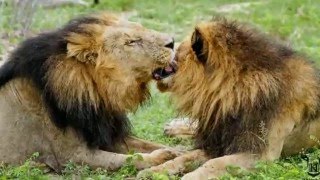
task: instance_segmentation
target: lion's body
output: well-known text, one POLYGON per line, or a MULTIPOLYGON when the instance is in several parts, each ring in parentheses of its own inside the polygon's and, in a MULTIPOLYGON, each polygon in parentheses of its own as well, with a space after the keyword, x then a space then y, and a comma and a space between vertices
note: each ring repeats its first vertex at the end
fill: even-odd
MULTIPOLYGON (((125 143, 137 145, 139 149, 149 152, 163 146, 149 143, 130 138, 130 122, 126 116, 127 112, 133 111, 150 96, 146 85, 152 78, 153 69, 168 63, 172 59, 173 53, 171 47, 172 37, 145 28, 138 24, 123 20, 107 14, 100 14, 72 20, 64 27, 55 31, 42 34, 24 41, 12 54, 7 62, 0 67, 0 142, 2 147, 0 151, 0 161, 7 163, 21 163, 34 152, 39 152, 43 161, 55 168, 63 164, 68 160, 87 163, 91 166, 112 169, 118 168, 124 163, 127 156, 106 151, 115 151, 125 143), (150 148, 145 150, 143 145, 150 148)), ((138 168, 145 167, 173 156, 170 150, 159 150, 151 154, 142 154, 146 158, 144 163, 137 163, 138 168)))
MULTIPOLYGON (((198 148, 206 152, 208 156, 201 161, 206 163, 195 171, 185 175, 183 179, 204 179, 217 177, 226 172, 226 165, 240 166, 244 168, 251 168, 257 159, 272 160, 279 158, 281 154, 286 155, 298 153, 302 150, 317 145, 316 141, 310 139, 311 134, 320 139, 320 85, 319 72, 308 59, 284 45, 266 37, 260 33, 243 25, 221 19, 217 19, 211 22, 200 23, 193 34, 192 38, 182 43, 177 50, 176 58, 179 70, 172 77, 169 88, 180 112, 198 121, 198 127, 195 133, 195 140, 198 148)), ((174 173, 182 170, 181 165, 194 157, 198 158, 199 152, 195 151, 159 166, 150 169, 157 172, 167 167, 174 173), (171 167, 174 163, 177 168, 171 167)), ((166 85, 159 81, 159 87, 163 89, 166 85)))
POLYGON ((84 143, 80 138, 76 139, 77 137, 72 130, 67 130, 65 133, 56 127, 50 119, 49 116, 44 107, 45 107, 38 92, 31 83, 24 79, 16 79, 4 85, 6 86, 0 89, 0 94, 1 98, 0 103, 1 110, 0 117, 0 130, 1 134, 0 141, 2 145, 0 152, 0 159, 6 163, 15 164, 23 163, 33 152, 39 152, 44 157, 50 154, 53 161, 56 157, 57 162, 62 162, 68 160, 63 158, 69 157, 76 152, 76 149, 71 149, 72 146, 76 147, 84 143))

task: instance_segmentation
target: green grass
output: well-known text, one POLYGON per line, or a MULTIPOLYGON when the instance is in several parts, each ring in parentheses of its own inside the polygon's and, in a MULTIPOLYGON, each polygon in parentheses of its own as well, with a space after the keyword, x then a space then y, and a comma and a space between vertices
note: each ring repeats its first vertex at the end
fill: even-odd
MULTIPOLYGON (((133 14, 129 19, 142 23, 144 26, 173 34, 176 40, 180 41, 191 32, 195 24, 200 21, 210 19, 214 15, 221 15, 241 21, 250 23, 268 33, 279 38, 289 42, 295 49, 304 53, 309 56, 318 63, 320 63, 320 51, 318 47, 320 44, 319 32, 320 26, 320 17, 319 13, 320 5, 320 1, 312 0, 289 0, 249 1, 254 3, 247 7, 240 8, 240 10, 235 10, 227 11, 226 4, 249 2, 242 0, 183 0, 163 0, 159 1, 141 0, 103 0, 101 4, 95 7, 74 7, 68 6, 56 9, 38 9, 35 15, 31 30, 34 33, 56 28, 64 24, 68 20, 76 15, 105 10, 121 13, 133 14)), ((163 126, 169 118, 176 117, 176 113, 167 94, 160 94, 152 85, 152 99, 142 107, 134 114, 129 115, 134 126, 134 132, 138 137, 174 146, 179 144, 190 146, 192 142, 175 138, 168 138, 163 135, 163 126)), ((8 179, 12 178, 25 179, 49 179, 53 176, 67 179, 71 179, 75 177, 90 177, 94 179, 121 179, 134 176, 137 172, 132 166, 129 160, 126 166, 115 172, 108 172, 101 169, 95 170, 91 170, 86 166, 75 165, 71 162, 67 165, 62 175, 49 174, 40 166, 35 166, 30 159, 21 167, 0 166, 0 179, 8 179)), ((306 162, 298 156, 294 156, 271 163, 262 163, 257 164, 257 170, 253 172, 246 172, 230 166, 230 174, 225 176, 223 179, 293 179, 312 178, 306 174, 307 167, 306 162)), ((19 25, 12 25, 9 20, 13 9, 5 8, 0 15, 0 33, 12 33, 14 28, 19 28, 19 25)), ((10 43, 17 43, 23 38, 16 36, 11 36, 10 43)), ((152 179, 169 179, 165 175, 155 174, 152 179)), ((0 54, 3 50, 3 46, 0 41, 0 54)), ((318 149, 310 154, 319 154, 318 149)))

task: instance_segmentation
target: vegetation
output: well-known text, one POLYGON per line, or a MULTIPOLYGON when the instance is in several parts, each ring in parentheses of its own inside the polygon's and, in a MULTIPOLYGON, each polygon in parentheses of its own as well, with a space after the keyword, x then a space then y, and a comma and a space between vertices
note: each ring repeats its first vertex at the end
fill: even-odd
MULTIPOLYGON (((51 29, 57 28, 76 15, 104 10, 112 11, 127 16, 132 20, 140 22, 147 27, 173 34, 178 42, 189 33, 197 22, 209 19, 214 15, 222 15, 233 19, 250 23, 268 33, 290 43, 295 49, 304 53, 311 57, 316 63, 320 63, 320 51, 318 47, 320 43, 319 33, 320 25, 320 17, 319 13, 320 1, 310 0, 270 0, 266 1, 226 0, 183 0, 163 0, 159 1, 137 0, 104 0, 98 5, 93 7, 67 6, 49 9, 43 9, 39 7, 33 15, 29 33, 23 35, 28 36, 51 29)), ((132 177, 138 172, 132 165, 132 158, 140 158, 135 155, 128 159, 127 165, 116 172, 111 172, 101 169, 91 170, 88 166, 75 164, 71 162, 67 165, 61 174, 56 174, 50 171, 42 165, 33 163, 38 154, 34 154, 24 165, 16 167, 0 165, 0 179, 48 179, 55 178, 72 179, 76 178, 101 179, 124 179, 132 177)), ((178 145, 189 146, 193 143, 189 140, 184 140, 176 138, 168 138, 163 135, 163 126, 168 120, 177 116, 167 94, 160 94, 152 85, 152 99, 135 113, 129 115, 132 120, 135 135, 142 138, 174 146, 178 145)), ((229 167, 229 174, 221 179, 313 179, 307 173, 307 162, 298 155, 283 159, 273 163, 267 163, 261 162, 256 165, 257 169, 253 172, 247 172, 235 167, 229 167)), ((3 2, 0 8, 0 55, 8 50, 7 46, 16 44, 24 38, 19 31, 21 24, 12 24, 12 15, 14 11, 11 6, 4 6, 3 2)), ((154 174, 152 179, 179 179, 179 177, 169 177, 164 174, 154 174)), ((319 149, 308 150, 309 156, 318 157, 319 149)), ((86 0, 91 3, 91 0, 86 0)))

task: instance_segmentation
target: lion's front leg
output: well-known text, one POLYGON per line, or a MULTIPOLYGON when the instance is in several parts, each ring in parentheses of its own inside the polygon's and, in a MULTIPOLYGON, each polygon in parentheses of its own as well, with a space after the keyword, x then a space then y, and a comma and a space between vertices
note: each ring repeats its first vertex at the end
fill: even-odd
POLYGON ((156 143, 149 141, 141 139, 132 136, 127 138, 126 138, 124 143, 122 145, 121 143, 120 152, 125 153, 126 153, 131 150, 135 151, 133 152, 149 153, 159 149, 168 148, 169 150, 169 147, 158 143, 156 143))
POLYGON ((139 172, 137 177, 138 179, 149 176, 151 173, 160 172, 158 173, 166 172, 171 175, 188 172, 190 171, 190 166, 192 166, 192 163, 198 162, 196 163, 201 164, 208 160, 208 158, 203 150, 195 150, 190 152, 189 152, 182 155, 172 160, 166 162, 160 165, 149 168, 139 172))
POLYGON ((182 177, 182 180, 201 180, 214 179, 219 177, 226 173, 226 167, 230 165, 234 166, 238 166, 242 168, 248 169, 253 167, 256 161, 259 157, 259 156, 251 154, 241 153, 243 154, 239 154, 229 155, 209 160, 205 164, 194 171, 187 174, 182 177))
POLYGON ((96 168, 103 168, 109 170, 115 170, 121 167, 126 161, 126 159, 130 156, 124 155, 126 154, 121 154, 99 150, 90 150, 85 147, 79 147, 75 152, 73 156, 70 158, 73 162, 83 164, 81 163, 87 164, 91 167, 96 168))
MULTIPOLYGON (((87 164, 92 167, 96 168, 99 167, 110 170, 114 170, 118 169, 122 166, 123 166, 126 161, 126 159, 130 157, 131 155, 122 154, 104 151, 102 150, 89 150, 89 149, 85 147, 81 147, 76 151, 75 151, 73 155, 70 159, 75 162, 78 163, 83 163, 87 164)), ((142 159, 136 158, 133 162, 137 169, 142 169, 158 165, 171 159, 175 158, 177 155, 172 151, 168 149, 158 149, 160 150, 156 150, 151 153, 140 153, 138 154, 142 156, 142 159)))

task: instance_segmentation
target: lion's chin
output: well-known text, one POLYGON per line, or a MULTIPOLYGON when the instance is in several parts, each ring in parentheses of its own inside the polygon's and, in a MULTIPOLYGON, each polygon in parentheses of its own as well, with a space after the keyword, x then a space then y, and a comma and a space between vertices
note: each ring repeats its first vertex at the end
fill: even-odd
POLYGON ((171 88, 173 84, 173 77, 175 76, 169 76, 165 78, 157 81, 157 87, 159 91, 160 89, 160 92, 165 92, 170 91, 171 88))

